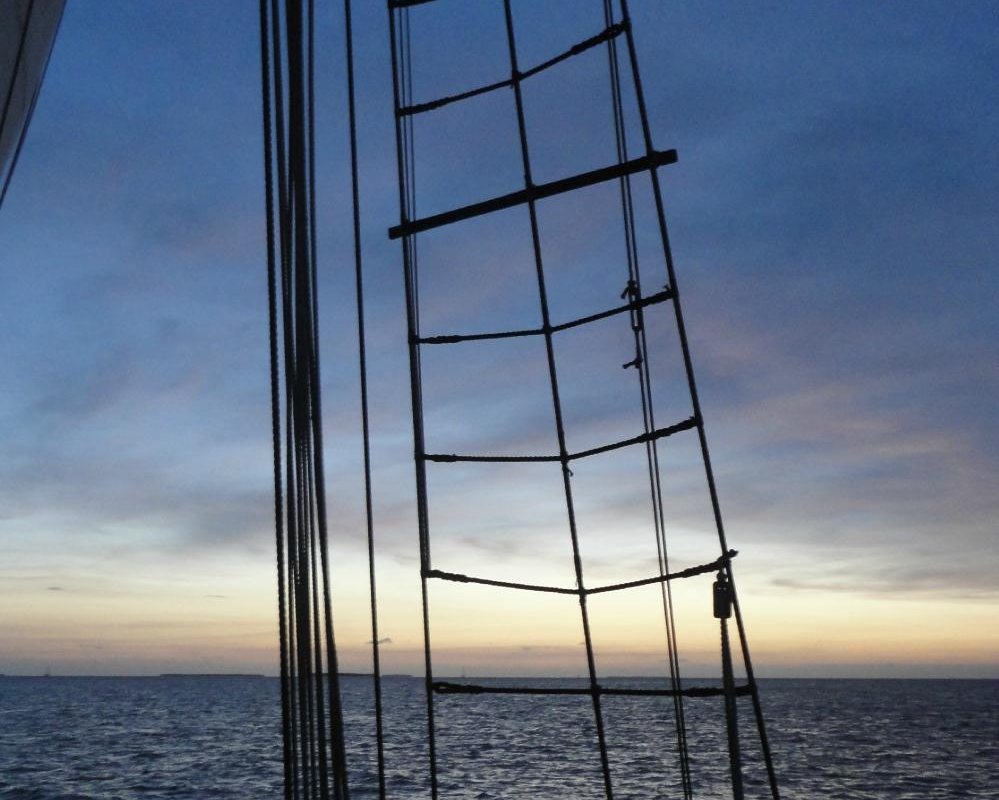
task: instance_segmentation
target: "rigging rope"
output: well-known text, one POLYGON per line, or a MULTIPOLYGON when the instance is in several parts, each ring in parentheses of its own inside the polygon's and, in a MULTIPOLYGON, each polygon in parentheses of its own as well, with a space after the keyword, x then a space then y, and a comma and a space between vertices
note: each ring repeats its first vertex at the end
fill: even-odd
POLYGON ((378 786, 381 800, 386 797, 383 708, 379 634, 377 609, 370 439, 370 419, 369 415, 363 271, 361 239, 357 129, 355 94, 352 11, 351 0, 344 0, 344 16, 351 173, 352 213, 358 342, 358 353, 362 433, 366 533, 368 553, 370 610, 372 643, 373 680, 378 786))
MULTIPOLYGON (((563 488, 571 543, 576 584, 580 590, 579 603, 587 667, 605 796, 610 800, 613 793, 605 729, 595 661, 594 646, 584 585, 583 568, 577 526, 560 390, 558 380, 552 333, 548 330, 544 335, 551 394, 559 452, 562 463, 563 488)), ((525 187, 533 186, 532 167, 527 134, 527 128, 521 83, 516 79, 519 74, 518 55, 511 4, 510 0, 503 0, 503 6, 516 113, 525 187)), ((527 201, 542 323, 542 328, 549 329, 551 325, 536 202, 532 196, 527 201)))
MULTIPOLYGON (((684 800, 690 800, 693 796, 680 672, 671 584, 664 580, 660 585, 663 610, 670 684, 673 692, 674 717, 681 782, 684 800)), ((656 429, 647 339, 642 308, 639 304, 631 314, 636 356, 633 362, 638 378, 644 430, 647 436, 656 429)), ((634 304, 641 301, 642 293, 631 181, 629 174, 620 178, 620 192, 627 266, 628 282, 624 293, 634 304)), ((649 478, 652 516, 660 574, 669 575, 669 562, 665 526, 660 465, 656 440, 650 438, 646 445, 646 459, 649 478)), ((617 156, 620 165, 629 159, 616 38, 607 40, 607 49, 617 156)), ((605 27, 610 28, 614 23, 613 0, 602 0, 605 27)), ((630 20, 626 16, 618 25, 623 29, 630 28, 630 20)))
MULTIPOLYGON (((284 580, 285 571, 284 552, 285 544, 283 522, 284 513, 281 474, 281 431, 278 368, 278 333, 277 329, 273 170, 270 77, 270 51, 267 34, 268 24, 267 0, 260 0, 262 110, 264 157, 267 273, 271 418, 275 509, 275 540, 276 546, 280 658, 283 753, 292 753, 291 736, 292 729, 288 677, 289 670, 287 654, 288 646, 287 605, 284 580)), ((293 767, 287 756, 284 760, 284 792, 286 800, 293 799, 293 767)))
MULTIPOLYGON (((418 533, 421 569, 421 606, 423 625, 426 717, 430 787, 433 800, 438 797, 437 752, 429 614, 429 597, 426 573, 431 564, 427 495, 426 465, 423 459, 415 458, 415 467, 418 533)), ((418 262, 415 236, 405 236, 402 241, 403 262, 410 366, 410 390, 415 454, 425 452, 421 366, 418 342, 420 334, 418 262)), ((394 108, 410 104, 412 97, 412 56, 408 7, 397 10, 390 2, 388 8, 394 108)), ((397 168, 399 179, 400 224, 405 224, 416 215, 414 140, 412 118, 395 114, 397 168)))
MULTIPOLYGON (((667 229, 664 204, 659 176, 655 170, 649 170, 652 187, 657 223, 666 266, 667 281, 673 292, 672 299, 677 330, 694 415, 698 420, 698 439, 720 548, 723 553, 729 550, 706 436, 686 330, 682 312, 671 247, 667 229)), ((730 592, 748 682, 770 790, 773 800, 779 800, 779 790, 770 750, 744 624, 736 592, 732 568, 729 562, 724 569, 730 592)), ((643 144, 648 153, 655 152, 633 31, 631 26, 628 0, 620 0, 622 20, 627 23, 625 34, 628 61, 634 81, 635 99, 638 108, 643 144)))
POLYGON ((277 570, 285 792, 285 800, 349 800, 337 655, 333 623, 324 464, 318 323, 318 288, 315 225, 314 2, 297 0, 260 0, 260 18, 267 243, 268 303, 277 570), (283 423, 279 385, 283 372, 284 392, 283 423), (281 322, 278 326, 278 294, 280 290, 281 322))
POLYGON ((734 551, 728 550, 678 295, 657 168, 676 161, 675 152, 654 149, 637 59, 627 0, 620 0, 620 21, 614 22, 614 0, 603 0, 604 30, 526 72, 519 70, 511 0, 503 0, 511 77, 424 103, 414 104, 410 8, 430 0, 388 0, 400 200, 400 224, 390 229, 390 238, 402 238, 405 279, 421 567, 427 717, 432 798, 438 791, 433 693, 559 694, 541 687, 479 687, 434 680, 432 672, 427 579, 440 579, 515 590, 578 595, 588 671, 588 688, 566 692, 591 696, 605 795, 610 800, 613 795, 601 701, 602 695, 631 694, 673 698, 680 780, 685 800, 694 796, 683 698, 724 696, 733 792, 737 800, 743 796, 735 698, 748 694, 752 699, 772 796, 778 800, 778 792, 730 563, 734 551), (437 570, 431 567, 426 475, 426 462, 514 463, 560 461, 576 581, 574 589, 481 578, 437 570), (429 453, 425 447, 420 344, 444 345, 470 341, 535 336, 544 338, 558 445, 557 455, 490 456, 429 453), (523 204, 529 215, 542 325, 521 330, 422 337, 420 333, 417 233, 523 204), (515 105, 524 182, 524 189, 419 219, 416 214, 414 116, 503 88, 511 88, 515 105), (627 267, 626 305, 558 325, 551 324, 536 204, 541 199, 615 179, 619 181, 627 267), (597 455, 634 444, 644 444, 659 570, 659 576, 589 589, 584 584, 572 488, 571 460, 597 455), (534 184, 521 86, 525 78, 603 43, 607 44, 617 164, 544 184, 534 184), (643 434, 576 453, 568 452, 553 344, 555 332, 627 312, 634 335, 635 358, 622 366, 637 369, 643 423, 643 434), (591 594, 621 590, 656 583, 661 586, 670 689, 653 690, 610 690, 598 684, 586 599, 591 594), (712 563, 670 574, 658 440, 687 429, 696 429, 722 556, 712 563), (684 689, 681 683, 671 580, 718 569, 735 615, 748 684, 735 686, 726 619, 721 619, 723 687, 684 689), (656 426, 644 309, 655 302, 672 301, 692 409, 690 419, 660 429, 656 426), (631 175, 648 171, 668 279, 663 290, 644 298, 641 285, 631 175), (645 154, 629 158, 617 37, 623 34, 645 154))

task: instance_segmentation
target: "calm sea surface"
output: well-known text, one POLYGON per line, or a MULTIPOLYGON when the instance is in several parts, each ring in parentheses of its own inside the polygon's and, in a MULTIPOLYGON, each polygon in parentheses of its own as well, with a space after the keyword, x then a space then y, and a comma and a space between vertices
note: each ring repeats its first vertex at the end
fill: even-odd
MULTIPOLYGON (((7 800, 278 798, 282 794, 278 681, 262 678, 17 678, 0 678, 0 799, 7 800)), ((913 800, 999 798, 999 681, 839 680, 763 680, 761 691, 784 798, 795 800, 821 798, 913 800)), ((603 796, 587 698, 573 697, 447 696, 439 698, 438 726, 442 798, 599 798, 603 796)), ((674 798, 680 796, 673 761, 672 703, 667 699, 606 697, 605 706, 617 798, 674 798)), ((399 677, 385 679, 388 784, 390 798, 427 797, 422 681, 399 677)), ((689 699, 686 705, 697 798, 723 798, 727 765, 719 698, 689 699)), ((344 678, 353 797, 376 797, 370 679, 344 678)), ((766 797, 760 769, 748 768, 747 797, 766 797)), ((758 761, 747 724, 745 730, 748 761, 758 761)), ((652 686, 647 680, 620 680, 617 685, 652 686)), ((739 700, 745 723, 749 723, 749 700, 739 700)))

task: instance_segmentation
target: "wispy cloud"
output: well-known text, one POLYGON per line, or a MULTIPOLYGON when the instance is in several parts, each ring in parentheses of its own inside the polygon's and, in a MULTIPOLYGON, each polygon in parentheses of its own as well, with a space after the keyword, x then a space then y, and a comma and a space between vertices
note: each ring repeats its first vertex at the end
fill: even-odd
MULTIPOLYGON (((678 146, 681 162, 662 171, 686 319, 732 546, 766 556, 761 580, 779 592, 929 597, 974 603, 994 598, 999 438, 993 402, 999 388, 996 314, 997 182, 988 10, 968 8, 943 34, 930 10, 900 15, 870 4, 838 9, 676 7, 665 26, 658 4, 633 9, 648 88, 657 146, 678 146)), ((238 560, 269 565, 273 546, 255 17, 251 14, 97 5, 70 7, 15 185, 0 218, 0 247, 14 267, 2 270, 0 360, 6 371, 0 406, 0 538, 7 554, 0 578, 10 586, 74 593, 103 583, 141 557, 167 573, 195 560, 209 572, 238 560), (209 47, 224 29, 232 48, 209 47)), ((416 576, 418 567, 403 295, 398 245, 384 236, 398 216, 382 15, 358 14, 370 70, 364 73, 363 195, 374 443, 376 536, 386 569, 416 576)), ((568 572, 566 507, 558 464, 535 470, 447 464, 428 468, 434 561, 468 573, 568 572)), ((549 374, 541 344, 518 341, 424 349, 427 447, 444 453, 555 454, 549 374)), ((320 113, 321 298, 331 524, 346 565, 365 553, 349 237, 339 113, 324 103, 320 113)), ((467 333, 538 325, 540 310, 528 219, 519 211, 420 239, 423 334, 467 333)), ((615 185, 540 204, 547 286, 557 321, 618 304, 624 269, 615 185)), ((438 119, 465 142, 418 127, 420 213, 515 188, 523 174, 508 98, 499 96, 438 119)), ((555 337, 569 449, 635 436, 641 421, 626 319, 555 337)), ((641 448, 573 465, 580 540, 594 577, 641 576, 656 568, 641 448)), ((531 80, 528 123, 540 180, 612 161, 611 121, 603 52, 552 79, 531 80), (574 148, 566 138, 593 129, 574 148)), ((668 535, 677 567, 705 560, 717 547, 694 433, 661 441, 668 535)), ((502 21, 483 6, 463 8, 465 37, 443 52, 423 52, 422 98, 488 81, 488 47, 503 59, 502 21)), ((664 304, 648 314, 658 424, 671 424, 691 413, 671 310, 664 304)), ((562 26, 525 24, 525 59, 539 59, 597 31, 600 16, 579 14, 562 26)), ((666 283, 647 179, 637 178, 642 279, 648 292, 666 283)), ((454 654, 453 664, 517 663, 515 651, 454 654)), ((517 11, 530 21, 547 13, 540 4, 517 11)), ((630 127, 632 153, 644 147, 630 127)))

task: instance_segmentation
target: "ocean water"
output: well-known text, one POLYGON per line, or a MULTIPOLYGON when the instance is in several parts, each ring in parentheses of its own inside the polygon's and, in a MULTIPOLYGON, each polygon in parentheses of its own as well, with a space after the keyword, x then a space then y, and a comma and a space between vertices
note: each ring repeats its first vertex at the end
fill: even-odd
MULTIPOLYGON (((276 798, 281 796, 280 712, 277 680, 265 678, 5 678, 0 678, 0 800, 120 800, 174 798, 276 798)), ((961 798, 999 798, 999 680, 762 680, 761 693, 783 797, 793 800, 836 798, 855 800, 957 800, 961 798)), ((442 798, 603 798, 588 697, 461 696, 438 697, 438 741, 442 798)), ((605 709, 616 798, 678 798, 670 699, 606 697, 605 709)), ((387 777, 390 798, 428 797, 423 693, 421 680, 395 676, 385 680, 387 777)), ((720 698, 705 698, 686 701, 696 798, 726 798, 727 764, 720 698)), ((343 682, 353 797, 376 797, 371 679, 349 676, 343 682)), ((768 797, 753 742, 749 700, 740 700, 747 763, 747 797, 768 797)), ((639 678, 608 683, 651 686, 639 678)))

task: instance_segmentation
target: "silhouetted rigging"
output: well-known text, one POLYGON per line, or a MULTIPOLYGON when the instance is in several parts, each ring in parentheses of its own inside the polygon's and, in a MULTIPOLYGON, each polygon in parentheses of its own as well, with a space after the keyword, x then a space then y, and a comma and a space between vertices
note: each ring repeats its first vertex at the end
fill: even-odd
MULTIPOLYGON (((732 571, 734 552, 727 546, 683 319, 667 230, 658 169, 676 162, 676 151, 654 148, 626 0, 600 0, 604 29, 530 68, 521 69, 511 0, 501 0, 509 78, 419 103, 413 96, 412 6, 437 6, 433 0, 388 0, 401 221, 388 234, 402 241, 415 458, 430 794, 440 796, 436 695, 565 695, 589 698, 604 797, 615 796, 603 698, 618 696, 670 699, 675 731, 675 780, 680 794, 689 800, 694 794, 684 700, 722 697, 733 799, 744 797, 737 698, 750 696, 771 797, 779 796, 732 571), (573 587, 503 580, 436 569, 432 558, 427 464, 559 464, 574 579, 573 587), (432 581, 472 584, 509 590, 569 595, 577 597, 587 669, 586 687, 503 685, 435 680, 429 596, 432 581), (543 342, 557 451, 514 455, 434 452, 426 443, 421 348, 457 346, 468 342, 531 337, 543 342), (515 208, 526 210, 540 318, 536 326, 508 330, 423 336, 420 324, 418 233, 515 208), (521 189, 428 216, 418 215, 414 118, 489 93, 511 90, 524 183, 521 189), (553 322, 538 202, 607 182, 618 186, 624 247, 620 299, 602 310, 559 323, 553 322), (521 85, 533 77, 599 47, 606 47, 616 159, 604 167, 537 184, 521 85), (658 573, 643 578, 595 586, 586 584, 579 537, 571 464, 633 446, 643 448, 658 573), (562 333, 614 318, 628 322, 635 354, 622 368, 635 371, 643 427, 635 435, 576 451, 569 449, 555 342, 562 333), (597 668, 588 597, 651 585, 660 586, 668 679, 667 688, 604 686, 597 668), (720 551, 714 560, 681 570, 670 571, 659 449, 668 438, 696 430, 720 551), (722 686, 685 686, 681 680, 671 582, 716 572, 712 590, 721 638, 722 686), (690 402, 690 416, 663 426, 656 419, 646 318, 671 304, 690 402), (664 272, 665 285, 646 295, 642 287, 632 177, 643 175, 650 182, 664 272), (642 144, 640 155, 629 155, 622 74, 630 74, 642 144), (746 681, 740 685, 735 677, 728 623, 734 614, 746 681)), ((348 798, 349 788, 330 590, 329 546, 326 519, 319 368, 315 196, 314 75, 314 8, 312 0, 260 0, 263 79, 276 530, 286 798, 348 798)), ((345 1, 350 158, 372 634, 379 797, 386 797, 384 740, 374 565, 370 436, 364 326, 364 293, 360 235, 356 113, 350 0, 345 1)))
POLYGON ((779 795, 741 613, 735 592, 731 561, 735 553, 727 545, 679 299, 657 168, 676 162, 676 152, 654 148, 626 0, 621 0, 617 16, 611 0, 601 0, 605 28, 534 67, 521 69, 511 0, 502 0, 510 77, 433 100, 416 101, 412 88, 412 6, 440 5, 432 0, 389 0, 401 222, 389 230, 390 238, 402 238, 407 304, 424 628, 428 727, 432 797, 438 797, 434 694, 566 694, 590 697, 604 794, 613 798, 613 784, 601 698, 608 695, 665 696, 673 698, 678 779, 684 798, 693 797, 683 698, 723 696, 733 798, 744 797, 736 697, 750 695, 770 791, 775 800, 779 795), (426 469, 427 463, 560 463, 575 587, 547 586, 468 575, 433 568, 426 469), (578 595, 587 666, 588 689, 483 685, 434 680, 428 595, 430 580, 469 583, 522 591, 578 595), (544 341, 558 453, 510 455, 435 453, 425 443, 421 347, 536 336, 544 341), (417 234, 515 207, 527 207, 541 319, 538 327, 490 332, 425 336, 421 335, 417 234), (413 117, 505 88, 512 90, 524 180, 523 189, 428 216, 418 216, 413 117), (622 304, 560 325, 552 322, 549 290, 542 253, 542 231, 536 207, 538 201, 610 181, 619 183, 626 258, 622 304), (645 446, 659 575, 597 588, 586 588, 577 527, 571 463, 629 446, 645 446), (532 77, 603 44, 607 49, 617 163, 544 183, 535 182, 521 85, 532 77), (574 453, 568 449, 554 340, 560 332, 626 313, 634 336, 635 358, 622 366, 636 370, 643 424, 641 434, 574 453), (600 685, 586 598, 595 593, 624 590, 647 584, 661 585, 670 689, 620 689, 600 685), (658 448, 663 439, 696 429, 721 555, 715 562, 670 573, 658 448), (715 612, 721 630, 723 687, 682 687, 670 581, 716 571, 715 612), (672 304, 692 411, 691 418, 658 428, 655 417, 645 316, 667 301, 672 304), (647 174, 651 184, 666 279, 665 289, 644 296, 639 272, 631 175, 647 174), (631 73, 644 154, 631 158, 628 152, 618 42, 624 39, 627 69, 631 73), (734 610, 747 684, 736 686, 728 636, 728 619, 734 610))

